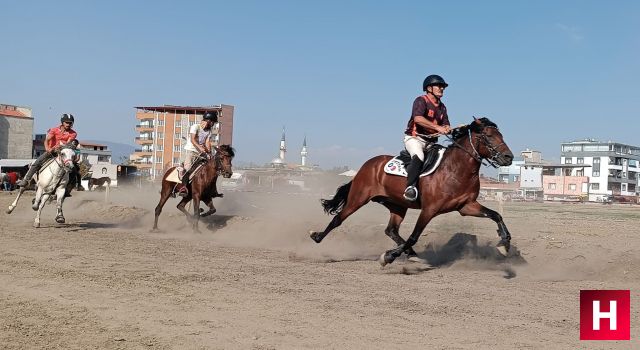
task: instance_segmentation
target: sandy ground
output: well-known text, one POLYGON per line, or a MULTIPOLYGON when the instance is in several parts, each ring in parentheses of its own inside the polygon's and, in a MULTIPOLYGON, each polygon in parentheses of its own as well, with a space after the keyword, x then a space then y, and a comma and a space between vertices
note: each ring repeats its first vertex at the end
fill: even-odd
MULTIPOLYGON (((40 229, 31 228, 34 215, 27 196, 11 216, 3 211, 14 197, 0 192, 0 343, 3 349, 358 349, 519 349, 638 348, 640 297, 640 257, 640 207, 594 205, 505 203, 504 218, 513 236, 513 257, 498 259, 492 247, 497 241, 495 224, 487 219, 463 218, 456 213, 440 216, 430 224, 415 248, 431 267, 400 259, 382 270, 375 258, 394 244, 382 233, 389 216, 383 207, 370 203, 318 245, 309 240, 308 229, 323 229, 331 218, 322 213, 317 194, 226 192, 225 198, 215 200, 219 213, 201 221, 202 234, 193 234, 176 207, 177 199, 169 202, 159 221, 163 233, 149 233, 157 190, 114 190, 108 203, 100 193, 76 193, 66 204, 67 224, 54 224, 54 207, 46 207, 40 229), (631 342, 579 342, 579 289, 632 289, 631 342)), ((400 232, 406 237, 414 224, 417 213, 409 214, 400 232)), ((496 209, 496 203, 485 204, 496 209)))

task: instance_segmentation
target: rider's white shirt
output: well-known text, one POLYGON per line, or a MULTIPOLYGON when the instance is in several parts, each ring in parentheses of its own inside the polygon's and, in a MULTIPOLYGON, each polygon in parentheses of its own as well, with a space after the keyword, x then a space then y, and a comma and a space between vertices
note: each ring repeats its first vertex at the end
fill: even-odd
POLYGON ((200 145, 204 145, 207 139, 211 137, 211 129, 207 131, 202 128, 200 124, 195 124, 190 127, 189 134, 186 145, 185 145, 184 149, 189 151, 198 152, 198 149, 192 144, 191 139, 191 135, 196 134, 196 139, 200 145))

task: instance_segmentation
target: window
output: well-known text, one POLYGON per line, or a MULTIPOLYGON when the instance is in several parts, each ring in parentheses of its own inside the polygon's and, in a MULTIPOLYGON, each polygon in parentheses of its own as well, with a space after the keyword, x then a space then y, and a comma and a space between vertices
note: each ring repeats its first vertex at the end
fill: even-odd
POLYGON ((158 152, 159 151, 163 151, 163 147, 164 149, 163 145, 159 144, 157 147, 158 152))
POLYGON ((568 157, 566 158, 565 159, 565 164, 572 164, 572 158, 568 157))
POLYGON ((596 158, 594 158, 593 161, 594 164, 600 164, 600 158, 598 157, 596 158))
POLYGON ((556 183, 549 183, 548 185, 548 189, 553 190, 557 189, 556 188, 556 183))
POLYGON ((627 173, 623 171, 622 174, 622 178, 627 178, 627 173))
POLYGON ((577 170, 576 172, 576 176, 584 176, 584 170, 577 170))
POLYGON ((621 183, 621 191, 622 191, 626 192, 627 190, 627 184, 623 183, 622 185, 621 183))
POLYGON ((569 190, 571 191, 575 191, 576 189, 576 184, 569 184, 569 190))
POLYGON ((181 134, 179 133, 175 133, 174 135, 174 139, 179 140, 181 139, 181 134))
POLYGON ((584 164, 584 158, 582 157, 578 157, 577 160, 577 164, 584 164))
POLYGON ((173 157, 173 164, 175 165, 179 164, 179 157, 173 157))
POLYGON ((175 127, 180 127, 181 125, 181 121, 176 121, 175 123, 175 127))
POLYGON ((162 163, 162 159, 161 157, 157 157, 156 156, 155 161, 157 164, 161 164, 162 163))
POLYGON ((179 145, 174 145, 173 150, 175 152, 180 152, 181 150, 181 146, 179 145))
POLYGON ((591 185, 591 189, 595 191, 599 190, 599 183, 592 183, 591 185))
POLYGON ((164 120, 158 120, 158 124, 156 125, 160 126, 164 126, 165 122, 164 120))
POLYGON ((594 177, 598 177, 600 176, 600 172, 598 171, 593 171, 592 176, 594 177))

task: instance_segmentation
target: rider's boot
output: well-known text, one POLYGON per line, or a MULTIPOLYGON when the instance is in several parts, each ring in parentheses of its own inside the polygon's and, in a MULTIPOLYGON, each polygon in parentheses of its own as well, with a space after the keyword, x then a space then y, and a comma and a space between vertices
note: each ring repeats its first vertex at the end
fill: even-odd
POLYGON ((26 175, 20 180, 16 182, 16 186, 23 187, 27 186, 34 174, 38 172, 44 162, 48 159, 52 157, 52 155, 48 152, 46 152, 39 157, 38 157, 34 163, 30 166, 28 171, 26 175))
POLYGON ((416 187, 419 178, 420 172, 422 166, 422 162, 418 156, 414 155, 411 160, 410 164, 407 168, 407 186, 404 192, 403 196, 406 200, 411 201, 417 200, 418 196, 418 190, 416 187))
POLYGON ((187 189, 188 180, 189 176, 186 174, 184 174, 181 180, 182 180, 182 183, 178 185, 178 192, 177 194, 182 197, 187 197, 188 195, 188 187, 187 189))

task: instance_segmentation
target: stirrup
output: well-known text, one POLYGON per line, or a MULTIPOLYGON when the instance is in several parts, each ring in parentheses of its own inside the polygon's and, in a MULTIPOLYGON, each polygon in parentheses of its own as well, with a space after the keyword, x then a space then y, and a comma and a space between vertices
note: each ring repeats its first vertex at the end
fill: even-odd
POLYGON ((408 186, 405 190, 403 196, 406 200, 411 201, 416 201, 418 196, 418 191, 416 187, 414 186, 408 186))

